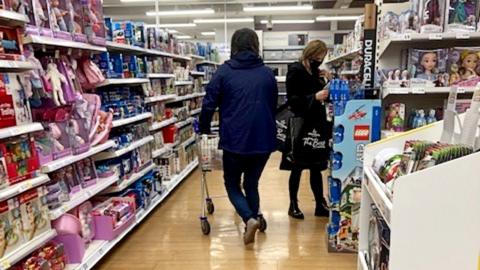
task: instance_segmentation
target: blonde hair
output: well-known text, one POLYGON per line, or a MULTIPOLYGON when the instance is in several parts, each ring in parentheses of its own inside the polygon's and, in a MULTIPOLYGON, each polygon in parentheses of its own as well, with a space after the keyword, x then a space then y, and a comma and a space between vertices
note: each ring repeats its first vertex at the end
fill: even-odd
POLYGON ((304 62, 302 61, 312 59, 316 56, 322 53, 326 54, 328 49, 326 45, 323 41, 319 40, 311 40, 304 49, 302 55, 299 62, 304 62))

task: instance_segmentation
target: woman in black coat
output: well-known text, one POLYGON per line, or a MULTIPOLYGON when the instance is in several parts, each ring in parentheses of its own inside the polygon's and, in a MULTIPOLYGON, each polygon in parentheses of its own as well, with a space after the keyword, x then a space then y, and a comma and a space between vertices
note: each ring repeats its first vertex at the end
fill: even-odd
MULTIPOLYGON (((314 125, 320 127, 319 132, 331 138, 331 124, 327 120, 327 114, 324 102, 328 99, 329 93, 327 89, 325 80, 321 79, 325 72, 318 71, 328 50, 325 43, 319 40, 315 40, 310 42, 304 50, 300 61, 289 66, 286 78, 287 98, 290 109, 295 116, 303 118, 305 125, 314 125)), ((302 160, 295 160, 287 159, 286 152, 282 157, 281 170, 291 170, 289 181, 290 205, 288 214, 294 218, 303 219, 304 215, 299 208, 297 197, 302 170, 306 169, 310 169, 310 183, 316 202, 315 216, 328 216, 328 211, 325 207, 326 203, 323 196, 322 171, 328 168, 329 150, 325 149, 324 154, 320 154, 313 156, 308 156, 302 160)), ((324 147, 328 148, 328 142, 324 147)))

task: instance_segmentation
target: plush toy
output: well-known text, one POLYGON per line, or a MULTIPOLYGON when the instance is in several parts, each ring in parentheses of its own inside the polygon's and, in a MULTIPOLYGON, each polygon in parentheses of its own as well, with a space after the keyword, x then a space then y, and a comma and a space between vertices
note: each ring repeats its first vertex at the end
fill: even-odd
POLYGON ((53 100, 56 106, 66 105, 66 102, 63 95, 62 83, 66 83, 67 81, 65 76, 58 71, 57 66, 55 63, 49 63, 47 67, 46 76, 47 82, 48 80, 51 84, 53 95, 53 100))

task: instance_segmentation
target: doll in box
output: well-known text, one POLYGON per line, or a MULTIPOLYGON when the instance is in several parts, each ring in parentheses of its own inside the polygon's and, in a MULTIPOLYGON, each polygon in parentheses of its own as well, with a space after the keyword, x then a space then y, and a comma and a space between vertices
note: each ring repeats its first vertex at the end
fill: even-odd
POLYGON ((450 85, 454 85, 468 87, 472 87, 476 85, 480 80, 479 74, 480 62, 480 48, 476 47, 458 47, 450 49, 448 57, 449 71, 450 77, 449 81, 450 85))
POLYGON ((422 33, 438 33, 443 31, 444 10, 446 5, 445 0, 420 0, 419 3, 420 7, 419 8, 421 16, 420 17, 420 24, 421 22, 420 31, 422 33))
MULTIPOLYGON (((61 5, 60 1, 58 0, 50 0, 50 10, 55 18, 55 21, 53 22, 54 30, 57 31, 68 32, 67 21, 70 17, 66 15, 70 14, 69 13, 65 8, 65 6, 61 5)), ((63 4, 67 1, 62 1, 63 4)), ((68 23, 70 23, 69 20, 68 23)))
POLYGON ((446 71, 446 50, 442 49, 432 50, 419 50, 415 49, 410 51, 409 60, 408 66, 410 67, 410 73, 412 74, 412 78, 411 82, 413 87, 415 83, 420 85, 417 86, 444 86, 445 82, 440 79, 440 75, 444 76, 443 75, 446 71))
POLYGON ((474 0, 450 0, 448 4, 448 21, 447 30, 452 31, 466 31, 471 32, 475 31, 476 14, 477 10, 476 3, 474 0))
POLYGON ((48 208, 41 199, 44 195, 44 188, 42 187, 37 189, 31 190, 24 193, 19 196, 20 204, 20 208, 21 218, 23 229, 23 233, 25 241, 29 241, 33 239, 33 238, 50 229, 50 224, 48 214, 48 208))
POLYGON ((102 1, 100 0, 87 0, 87 2, 83 9, 84 13, 84 20, 85 32, 90 42, 97 45, 105 45, 105 27, 104 23, 102 1))
POLYGON ((466 50, 461 53, 460 58, 461 68, 459 69, 459 73, 461 77, 462 80, 469 80, 478 77, 477 71, 476 71, 480 57, 480 52, 470 51, 466 50))
POLYGON ((5 256, 13 251, 23 243, 23 240, 21 236, 21 226, 18 226, 19 216, 18 203, 15 198, 10 200, 1 202, 0 205, 0 258, 5 256))

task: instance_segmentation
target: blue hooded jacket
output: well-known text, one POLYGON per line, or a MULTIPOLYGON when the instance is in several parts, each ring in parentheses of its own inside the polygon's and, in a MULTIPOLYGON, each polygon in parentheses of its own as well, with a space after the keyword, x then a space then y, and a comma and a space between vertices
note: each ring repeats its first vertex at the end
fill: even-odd
POLYGON ((276 151, 276 126, 275 117, 278 94, 277 84, 272 70, 265 66, 262 59, 254 53, 249 51, 242 51, 219 67, 207 87, 200 117, 200 131, 204 134, 210 133, 210 125, 214 112, 218 106, 220 117, 220 140, 219 147, 226 151, 238 154, 253 154, 270 153, 276 151))

